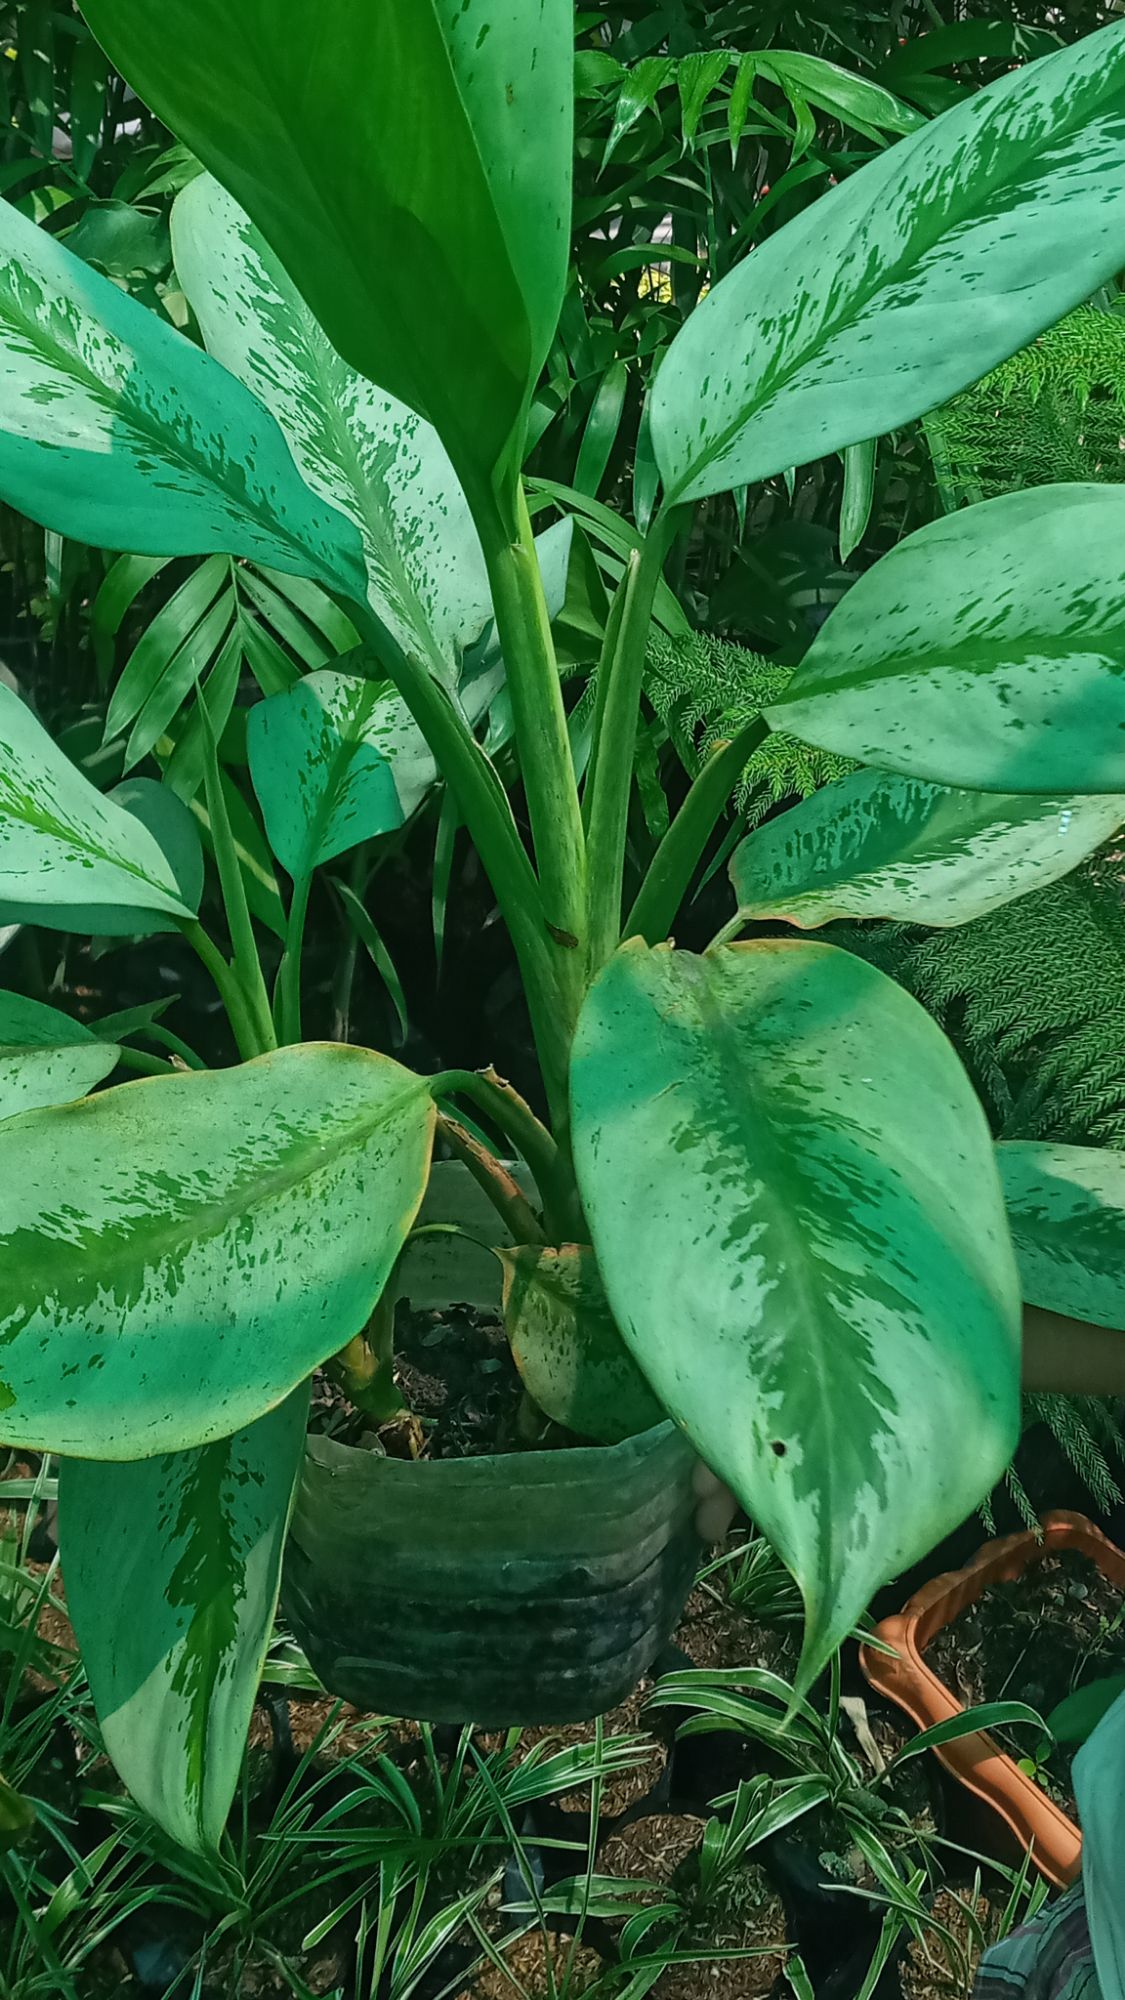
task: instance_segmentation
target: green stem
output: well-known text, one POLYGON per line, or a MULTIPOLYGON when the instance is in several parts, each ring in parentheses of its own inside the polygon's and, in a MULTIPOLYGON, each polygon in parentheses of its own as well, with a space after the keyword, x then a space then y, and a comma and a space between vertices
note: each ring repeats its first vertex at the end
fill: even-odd
POLYGON ((544 919, 540 887, 493 766, 449 696, 420 663, 407 656, 367 607, 349 600, 345 606, 371 648, 390 675, 432 751, 444 779, 449 783, 506 921, 520 966, 552 1117, 566 1125, 570 1031, 562 1008, 556 968, 560 953, 552 950, 544 919))
POLYGON ((161 1077, 174 1074, 184 1074, 175 1065, 159 1057, 125 1046, 121 1046, 118 1061, 120 1067, 144 1077, 161 1077))
POLYGON ((264 1052, 258 1031, 240 983, 213 941, 197 921, 180 923, 181 934, 196 953, 212 978, 224 1007, 242 1060, 250 1060, 264 1052))
POLYGON ((516 1244, 544 1243, 546 1239, 544 1230, 514 1178, 458 1120, 439 1114, 438 1131, 455 1156, 462 1161, 490 1201, 516 1244))
POLYGON ((277 977, 272 1017, 276 1025, 278 1039, 282 1045, 293 1045, 302 1040, 301 972, 304 935, 312 883, 312 872, 307 870, 294 881, 287 923, 285 949, 277 977))
POLYGON ((769 733, 767 724, 758 718, 741 730, 731 741, 713 749, 658 848, 624 928, 624 936, 642 936, 651 946, 668 937, 708 842, 748 758, 769 733))
POLYGON ((581 948, 585 917, 585 841, 565 708, 539 563, 522 484, 517 495, 517 538, 506 534, 499 512, 493 521, 478 521, 491 586, 497 631, 503 655, 547 927, 559 954, 560 985, 582 997, 581 948))
POLYGON ((277 1048, 277 1039, 238 856, 222 786, 215 738, 205 700, 199 703, 206 749, 204 762, 207 810, 232 949, 231 972, 241 988, 257 1045, 255 1055, 277 1048))
POLYGON ((510 1140, 532 1174, 542 1202, 549 1234, 556 1240, 568 1240, 576 1224, 577 1196, 573 1175, 553 1136, 535 1115, 524 1099, 509 1083, 491 1071, 453 1071, 443 1073, 431 1084, 435 1097, 463 1096, 471 1101, 510 1140))
POLYGON ((630 557, 616 643, 605 670, 605 684, 596 744, 589 823, 589 974, 594 977, 620 942, 627 825, 646 652, 654 599, 676 524, 676 514, 669 510, 656 521, 641 552, 630 557))

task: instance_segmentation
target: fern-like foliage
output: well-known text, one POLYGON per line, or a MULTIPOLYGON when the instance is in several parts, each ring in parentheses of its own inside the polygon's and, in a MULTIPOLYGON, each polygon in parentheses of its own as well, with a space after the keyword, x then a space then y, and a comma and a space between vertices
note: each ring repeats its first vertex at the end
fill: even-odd
MULTIPOLYGON (((782 694, 794 670, 731 642, 700 632, 673 639, 655 629, 648 648, 645 688, 649 701, 667 730, 687 770, 695 772, 714 743, 734 736, 782 694)), ((735 806, 753 828, 773 807, 787 800, 802 799, 855 768, 853 762, 781 734, 772 734, 748 759, 735 793, 735 806)))
POLYGON ((1086 303, 925 422, 925 427, 947 507, 1041 484, 1065 481, 1125 481, 1125 313, 1086 303))
MULTIPOLYGON (((1058 883, 956 930, 931 933, 899 927, 855 927, 845 940, 913 991, 949 1033, 966 1061, 998 1136, 1125 1147, 1125 861, 1111 849, 1058 883)), ((1024 1398, 1024 1430, 1043 1423, 1101 1511, 1120 1504, 1125 1445, 1120 1423, 1124 1407, 1095 1399, 1036 1394, 1024 1398)), ((1007 1472, 1006 1487, 1019 1516, 1032 1526, 1053 1493, 1027 1490, 1035 1460, 1025 1455, 1007 1472)), ((988 1532, 996 1531, 991 1505, 981 1509, 988 1532)))
POLYGON ((1109 850, 1059 882, 958 929, 934 933, 890 926, 855 937, 853 947, 882 965, 932 1012, 960 1049, 1000 1137, 1052 1139, 1068 1143, 1125 1146, 1125 865, 1118 850, 1109 850))

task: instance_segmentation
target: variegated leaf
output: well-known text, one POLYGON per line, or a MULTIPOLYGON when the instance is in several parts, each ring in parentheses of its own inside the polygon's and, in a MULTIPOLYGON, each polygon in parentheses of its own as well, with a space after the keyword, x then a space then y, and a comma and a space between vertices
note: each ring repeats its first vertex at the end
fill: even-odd
POLYGON ((664 1422, 666 1415, 621 1338, 610 1311, 592 1250, 582 1245, 564 1245, 557 1249, 526 1246, 496 1250, 503 1268, 503 1300, 506 1331, 519 1372, 532 1399, 546 1415, 581 1436, 612 1445, 664 1422))
POLYGON ((86 0, 86 16, 114 62, 142 97, 241 202, 290 273, 338 352, 361 372, 434 423, 463 474, 484 494, 509 487, 519 463, 523 414, 555 329, 565 283, 569 238, 573 77, 572 11, 567 0, 359 0, 338 0, 317 18, 315 35, 293 34, 288 0, 244 0, 234 16, 225 0, 172 0, 155 14, 148 0, 86 0))
POLYGON ((865 1609, 874 1590, 949 1533, 1003 1472, 1019 1432, 1020 1292, 986 1120, 954 1051, 924 1010, 891 981, 855 956, 818 943, 784 939, 722 949, 702 959, 633 942, 621 949, 589 992, 578 1028, 572 1082, 576 1167, 603 1279, 618 1328, 660 1400, 775 1543, 803 1590, 808 1625, 799 1683, 805 1687, 865 1609))
POLYGON ((1057 799, 955 790, 896 775, 866 769, 838 781, 754 831, 738 847, 729 866, 740 914, 747 919, 779 918, 808 930, 844 917, 879 918, 943 927, 962 925, 1066 874, 1105 841, 1125 818, 1125 794, 1057 799))
POLYGON ((291 1499, 303 1458, 309 1396, 303 1385, 248 1429, 195 1450, 120 1464, 63 1459, 59 1485, 60 1543, 68 1606, 107 1750, 133 1796, 173 1840, 194 1851, 217 1849, 239 1778, 247 1731, 273 1624, 291 1499))
POLYGON ((145 912, 185 919, 192 917, 199 903, 186 904, 171 864, 157 840, 136 814, 102 795, 62 753, 18 696, 0 682, 0 904, 5 922, 32 921, 58 928, 96 932, 100 923, 119 931, 125 915, 137 920, 125 928, 145 929, 145 912))
POLYGON ((1125 1154, 1114 1150, 1046 1142, 1010 1141, 996 1147, 1025 1301, 1032 1306, 1104 1327, 1125 1330, 1125 1154))
POLYGON ((1125 490, 1093 483, 1027 489, 951 514, 910 535, 861 579, 835 608, 768 719, 773 726, 875 766, 978 790, 1056 794, 1125 792, 1125 490))
POLYGON ((760 244, 711 291, 674 340, 653 389, 653 443, 669 499, 683 502, 731 489, 887 432, 935 407, 1003 360, 1112 276, 1125 260, 1125 26, 1118 23, 1046 58, 1013 70, 867 164, 760 244))
POLYGON ((340 358, 288 275, 233 198, 209 176, 199 177, 179 196, 172 214, 172 238, 177 273, 213 356, 241 380, 274 415, 311 490, 351 519, 363 535, 372 606, 403 649, 420 653, 452 683, 463 647, 478 637, 491 616, 491 597, 479 540, 453 466, 434 429, 407 406, 376 388, 340 358))
POLYGON ((0 991, 0 1119, 84 1096, 115 1069, 121 1050, 53 1007, 9 991, 0 991))
POLYGON ((94 1459, 129 1459, 211 1443, 254 1421, 363 1327, 398 1256, 424 1191, 435 1114, 426 1084, 387 1058, 345 1045, 291 1047, 235 1069, 148 1080, 114 1088, 82 1103, 33 1113, 0 1126, 0 1441, 94 1459))
POLYGON ((295 880, 368 839, 402 825, 427 789, 434 770, 423 740, 393 693, 377 681, 324 669, 310 674, 291 689, 255 706, 249 714, 248 743, 251 775, 274 854, 295 880))
POLYGON ((0 496, 44 526, 82 542, 151 555, 231 553, 298 574, 314 574, 335 588, 363 595, 363 552, 356 527, 310 492, 296 471, 275 421, 234 378, 163 320, 77 258, 6 202, 0 202, 0 496))

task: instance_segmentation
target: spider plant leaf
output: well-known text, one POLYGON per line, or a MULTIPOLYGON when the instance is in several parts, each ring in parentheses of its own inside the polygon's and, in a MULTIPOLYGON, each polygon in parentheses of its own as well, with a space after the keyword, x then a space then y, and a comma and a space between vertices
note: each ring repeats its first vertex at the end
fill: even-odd
POLYGON ((613 1320, 592 1252, 587 1246, 564 1245, 556 1249, 528 1245, 495 1251, 503 1267, 503 1299, 505 1326, 518 1370, 533 1400, 545 1414, 578 1435, 613 1445, 665 1421, 665 1413, 625 1346, 613 1320))
POLYGON ((426 1084, 387 1058, 344 1045, 307 1045, 222 1072, 198 1071, 116 1087, 82 1103, 33 1113, 0 1126, 0 1437, 90 1459, 129 1459, 213 1443, 266 1413, 366 1324, 407 1235, 424 1189, 435 1117, 426 1084))
POLYGON ((59 750, 17 694, 0 683, 0 862, 0 921, 40 923, 48 927, 97 934, 107 924, 111 935, 118 931, 122 906, 128 910, 131 930, 151 927, 153 916, 190 919, 198 906, 198 894, 189 905, 163 848, 137 816, 100 793, 59 750))
POLYGON ((121 1052, 117 1044, 100 1039, 94 1032, 53 1007, 9 991, 0 991, 0 1119, 84 1096, 115 1069, 121 1052))
POLYGON ((752 832, 736 849, 729 868, 741 916, 751 920, 781 919, 808 930, 841 918, 882 918, 943 928, 964 924, 1065 875, 1108 839, 1125 818, 1125 794, 1057 799, 956 790, 869 768, 837 781, 752 832))
POLYGON ((1047 794, 1125 792, 1125 576, 1119 556, 1125 531, 1125 490, 1089 483, 1025 489, 949 515, 910 535, 852 587, 832 612, 780 699, 766 713, 772 726, 864 762, 948 785, 986 791, 1047 794))
POLYGON ((118 1464, 64 1458, 59 1472, 59 1522, 67 1600, 107 1751, 133 1796, 172 1839, 191 1851, 217 1850, 238 1782, 250 1719, 276 1610, 286 1525, 304 1450, 309 1394, 304 1384, 242 1432, 193 1450, 118 1464))
POLYGON ((754 482, 903 425, 946 400, 1026 343, 1118 271, 1125 239, 1125 26, 1119 23, 1006 75, 873 160, 764 241, 714 287, 672 342, 653 391, 653 439, 669 502, 691 501, 754 482))
POLYGON ((1125 1155, 1113 1149, 1039 1141, 1004 1141, 996 1149, 1025 1301, 1042 1309, 1109 1328, 1125 1330, 1125 1155))
POLYGON ((1020 1293, 986 1119, 952 1048, 922 1008, 885 976, 847 952, 801 939, 729 947, 703 957, 627 943, 590 989, 579 1024, 571 1076, 577 1174, 608 1299, 624 1340, 664 1406, 773 1542, 803 1589, 807 1625, 798 1689, 804 1690, 863 1612, 875 1589, 924 1553, 967 1514, 1007 1465, 1019 1431, 1020 1293))
POLYGON ((34 520, 76 541, 153 556, 224 553, 260 559, 279 569, 316 574, 338 589, 362 593, 362 554, 356 528, 312 494, 299 477, 275 422, 229 374, 159 317, 85 264, 5 201, 0 204, 0 496, 34 520))
POLYGON ((572 11, 565 0, 336 0, 309 35, 293 33, 287 0, 246 0, 234 15, 224 0, 179 0, 156 15, 146 0, 88 0, 84 12, 112 60, 143 98, 247 209, 346 363, 433 423, 462 473, 481 489, 518 471, 523 419, 556 325, 565 285, 569 240, 573 103, 572 11))

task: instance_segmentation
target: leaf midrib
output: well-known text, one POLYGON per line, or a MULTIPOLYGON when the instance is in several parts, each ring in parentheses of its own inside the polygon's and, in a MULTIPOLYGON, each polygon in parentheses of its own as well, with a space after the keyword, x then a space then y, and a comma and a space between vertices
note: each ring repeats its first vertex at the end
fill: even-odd
MULTIPOLYGON (((710 466, 723 457, 756 416, 787 389, 809 359, 847 329, 881 291, 901 281, 946 238, 957 233, 1005 187, 1010 185, 1041 153, 1077 136, 1105 114, 1100 101, 1096 111, 1088 110, 1080 122, 1071 115, 1063 129, 1042 133, 1035 143, 1013 148, 1006 155, 1007 171, 967 178, 964 184, 965 196, 955 215, 949 210, 943 223, 922 230, 923 244, 918 249, 916 236, 893 264, 881 266, 876 277, 847 294, 846 309, 827 331, 823 320, 807 344, 771 376, 762 378, 752 404, 716 434, 715 440, 691 467, 668 497, 668 506, 710 466)), ((853 242, 881 197, 876 190, 852 230, 853 242)), ((935 127, 931 123, 902 141, 903 146, 929 138, 935 127)), ((854 176, 838 190, 842 198, 848 194, 859 176, 854 176)), ((893 159, 902 149, 895 147, 882 157, 893 159)))

